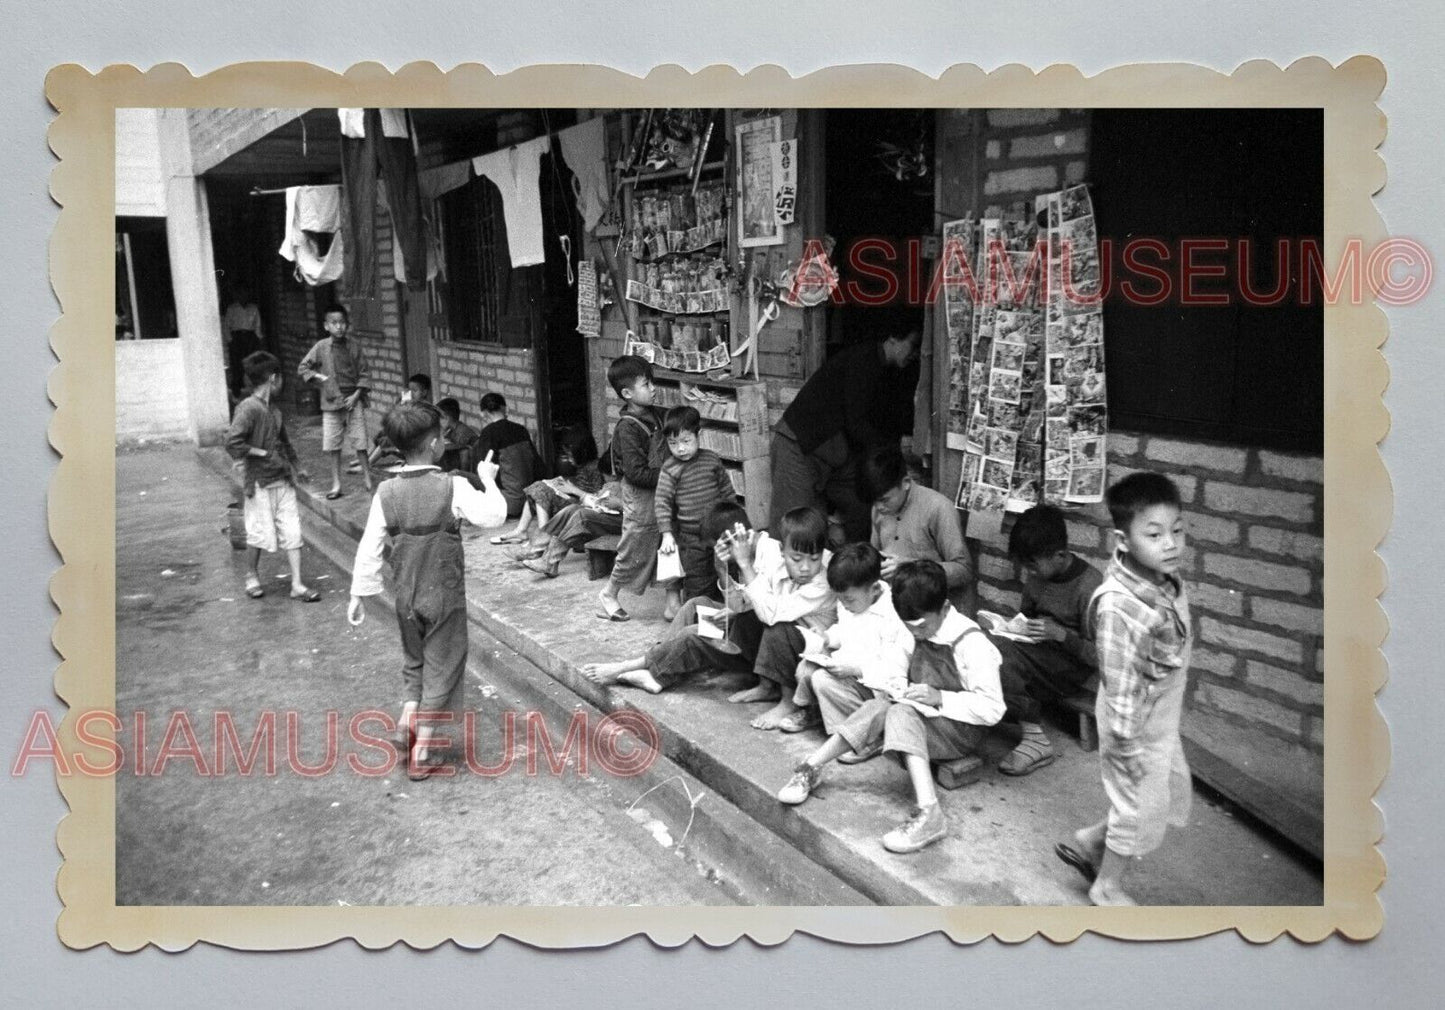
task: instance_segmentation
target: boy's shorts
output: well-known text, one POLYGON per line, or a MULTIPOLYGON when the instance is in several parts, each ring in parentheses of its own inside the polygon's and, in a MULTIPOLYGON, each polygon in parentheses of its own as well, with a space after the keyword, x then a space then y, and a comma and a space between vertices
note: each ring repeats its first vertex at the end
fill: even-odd
POLYGON ((322 434, 322 447, 324 451, 333 451, 349 448, 359 451, 366 451, 369 447, 365 424, 365 408, 359 404, 350 410, 322 410, 323 429, 322 434))
POLYGON ((295 488, 290 482, 282 481, 263 487, 257 487, 252 495, 243 499, 243 512, 248 547, 274 552, 278 549, 285 550, 299 549, 302 545, 301 528, 295 488))

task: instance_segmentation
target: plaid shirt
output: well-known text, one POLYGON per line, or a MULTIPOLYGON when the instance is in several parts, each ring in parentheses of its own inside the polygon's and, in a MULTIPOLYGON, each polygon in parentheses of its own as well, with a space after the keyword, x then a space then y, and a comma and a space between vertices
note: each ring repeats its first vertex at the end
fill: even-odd
POLYGON ((1161 586, 1142 577, 1124 564, 1121 553, 1116 552, 1103 582, 1089 603, 1101 678, 1109 716, 1109 732, 1124 740, 1136 739, 1148 709, 1148 700, 1166 678, 1185 675, 1191 646, 1189 609, 1185 584, 1176 576, 1168 576, 1161 586))

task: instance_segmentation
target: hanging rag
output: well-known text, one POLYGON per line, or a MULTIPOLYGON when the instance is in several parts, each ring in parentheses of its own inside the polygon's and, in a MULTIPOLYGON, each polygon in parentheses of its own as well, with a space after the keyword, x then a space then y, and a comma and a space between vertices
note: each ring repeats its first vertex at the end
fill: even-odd
POLYGON ((472 168, 470 159, 419 171, 419 186, 424 197, 434 199, 463 186, 470 180, 472 168))
POLYGON ((520 267, 545 263, 545 250, 539 180, 541 155, 550 151, 551 143, 550 136, 545 135, 512 147, 475 158, 472 162, 473 169, 493 182, 500 192, 512 266, 520 267))
POLYGON ((338 113, 341 135, 348 138, 359 139, 365 137, 364 120, 364 108, 338 108, 338 113))
POLYGON ((279 251, 281 256, 295 264, 295 277, 309 285, 317 286, 334 281, 343 274, 345 262, 345 243, 343 234, 338 230, 340 214, 340 192, 318 193, 312 191, 338 191, 336 186, 290 187, 285 192, 285 224, 283 242, 279 251), (314 233, 334 232, 328 251, 322 255, 314 233), (324 224, 328 219, 317 214, 330 206, 330 227, 305 227, 303 218, 313 224, 324 224))
POLYGON ((341 217, 341 188, 337 185, 295 187, 295 218, 297 227, 305 231, 318 232, 334 232, 339 230, 341 217))
MULTIPOLYGON (((406 109, 384 108, 379 110, 381 135, 388 138, 407 138, 409 134, 406 121, 406 109)), ((367 134, 365 124, 365 108, 338 108, 341 135, 353 139, 363 139, 367 134)))
POLYGON ((596 117, 562 131, 557 135, 564 159, 574 175, 573 188, 578 210, 582 217, 585 231, 591 233, 605 213, 611 200, 606 153, 606 138, 603 116, 596 117))

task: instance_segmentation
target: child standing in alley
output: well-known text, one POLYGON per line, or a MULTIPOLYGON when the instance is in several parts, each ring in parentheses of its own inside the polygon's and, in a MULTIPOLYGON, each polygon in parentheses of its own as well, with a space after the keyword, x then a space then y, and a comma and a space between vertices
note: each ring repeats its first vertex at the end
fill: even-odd
POLYGON ((497 467, 489 455, 476 466, 482 489, 475 489, 466 478, 443 473, 436 464, 445 450, 440 413, 428 403, 401 403, 387 413, 382 429, 407 460, 395 478, 384 482, 372 500, 368 520, 357 549, 347 617, 354 626, 364 620, 363 598, 381 593, 385 542, 390 539, 396 613, 404 652, 404 696, 396 743, 409 754, 408 776, 414 780, 424 779, 443 764, 440 748, 430 747, 435 722, 447 719, 459 725, 468 644, 463 553, 458 520, 464 519, 478 526, 494 526, 505 519, 506 504, 496 484, 497 467))
POLYGON ((655 490, 666 450, 661 431, 663 417, 653 404, 654 390, 652 364, 639 356, 625 354, 613 360, 608 369, 608 382, 624 404, 613 433, 611 444, 612 471, 620 479, 623 511, 622 530, 612 573, 599 595, 601 609, 597 616, 612 621, 625 621, 631 618, 617 599, 624 586, 641 595, 652 581, 659 542, 654 503, 655 490))
POLYGON ((703 541, 700 524, 712 505, 736 501, 734 488, 721 459, 714 451, 698 447, 702 417, 694 407, 684 405, 669 409, 662 427, 670 455, 660 470, 656 486, 654 514, 661 537, 659 554, 679 553, 682 578, 667 585, 664 620, 671 621, 685 599, 707 595, 716 584, 712 545, 703 541))
POLYGON ((1127 476, 1109 488, 1105 496, 1118 544, 1102 585, 1093 595, 1090 612, 1102 681, 1096 703, 1101 775, 1110 806, 1106 818, 1075 833, 1072 840, 1055 846, 1056 855, 1092 880, 1088 895, 1095 905, 1135 905, 1123 885, 1133 859, 1159 847, 1168 825, 1186 826, 1192 801, 1190 773, 1182 748, 1180 725, 1192 642, 1187 592, 1179 572, 1185 541, 1178 490, 1170 479, 1158 473, 1142 472, 1127 476))
POLYGON ((1050 505, 1037 505, 1019 516, 1010 532, 1008 546, 1010 558, 1023 569, 1025 577, 1019 612, 1026 620, 1022 634, 1031 640, 1022 642, 996 633, 991 636, 1002 657, 1001 676, 1008 715, 1019 720, 1022 732, 1020 742, 1001 762, 998 769, 1006 775, 1023 776, 1052 763, 1056 756, 1041 720, 1042 701, 1062 701, 1079 693, 1096 670, 1097 660, 1087 617, 1089 602, 1103 579, 1097 570, 1069 549, 1064 513, 1050 505))
POLYGON ((367 360, 361 349, 349 335, 349 313, 344 306, 333 304, 325 311, 324 326, 327 336, 314 344, 298 365, 298 375, 303 382, 320 384, 320 404, 323 422, 322 448, 331 455, 333 481, 325 498, 336 499, 342 496, 342 449, 349 446, 356 454, 367 491, 372 490, 370 472, 366 465, 369 446, 365 422, 365 411, 370 382, 367 360))
POLYGON ((247 356, 242 363, 251 394, 238 404, 227 435, 226 448, 232 458, 244 461, 244 516, 249 552, 249 569, 245 585, 246 596, 256 599, 265 595, 259 576, 259 561, 262 551, 274 552, 279 548, 286 552, 291 574, 291 599, 315 603, 321 596, 303 583, 301 575, 302 536, 294 480, 306 479, 285 429, 283 415, 273 401, 284 385, 277 357, 261 350, 247 356))

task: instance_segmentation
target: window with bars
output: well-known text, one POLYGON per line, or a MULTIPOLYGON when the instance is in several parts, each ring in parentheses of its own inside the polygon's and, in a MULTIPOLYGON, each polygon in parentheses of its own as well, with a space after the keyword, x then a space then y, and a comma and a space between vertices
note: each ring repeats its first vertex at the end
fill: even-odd
POLYGON ((447 284, 444 301, 452 340, 484 343, 501 343, 499 324, 501 293, 509 263, 505 253, 499 193, 493 184, 477 176, 464 186, 443 195, 440 200, 447 273, 447 284))

